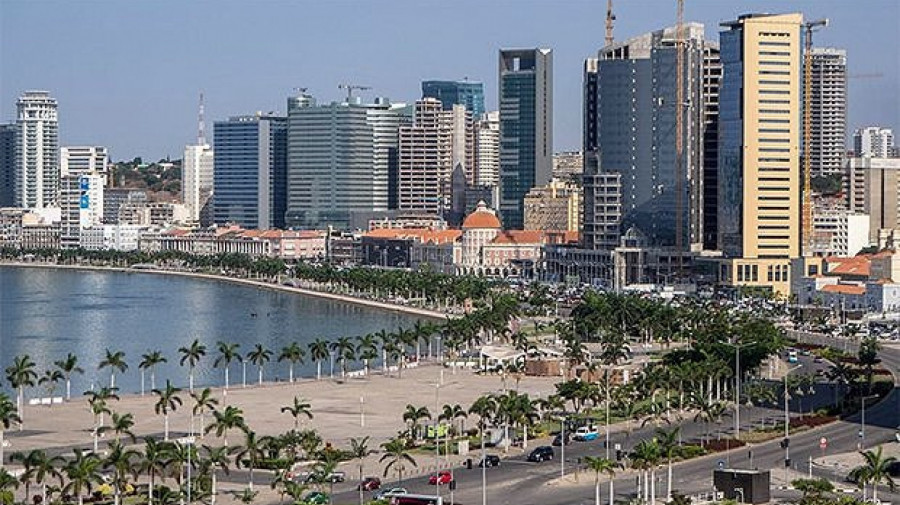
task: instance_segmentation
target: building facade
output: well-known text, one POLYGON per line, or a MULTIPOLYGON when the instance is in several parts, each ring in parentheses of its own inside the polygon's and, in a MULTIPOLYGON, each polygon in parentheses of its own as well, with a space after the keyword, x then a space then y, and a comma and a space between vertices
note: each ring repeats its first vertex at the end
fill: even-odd
POLYGON ((869 243, 879 245, 879 236, 884 231, 888 232, 900 228, 900 194, 900 158, 882 158, 866 156, 848 159, 844 188, 850 212, 869 215, 869 243))
POLYGON ((870 126, 855 130, 853 138, 854 144, 854 155, 858 157, 863 157, 868 156, 882 158, 893 157, 894 139, 893 131, 889 128, 884 128, 876 126, 870 126))
POLYGON ((98 146, 67 146, 60 149, 61 176, 73 175, 90 174, 95 173, 101 175, 105 181, 107 181, 109 172, 109 155, 106 147, 98 146))
POLYGON ((812 176, 828 176, 842 174, 844 166, 846 129, 847 93, 847 62, 845 50, 833 48, 811 48, 811 103, 810 112, 811 126, 810 130, 811 142, 808 150, 810 158, 810 170, 812 176))
POLYGON ((17 117, 16 162, 13 176, 14 200, 16 206, 26 208, 42 208, 56 204, 59 196, 60 178, 57 101, 47 91, 27 91, 17 100, 17 117))
POLYGON ((287 119, 272 115, 233 116, 226 121, 214 122, 213 186, 214 204, 214 221, 219 224, 232 223, 248 228, 265 229, 284 226, 286 203, 287 153, 287 119))
POLYGON ((719 92, 719 170, 718 219, 720 248, 727 259, 721 264, 720 281, 732 285, 768 287, 784 295, 790 295, 790 260, 800 255, 800 184, 799 155, 801 127, 800 122, 801 44, 800 31, 803 19, 801 14, 745 15, 724 24, 720 37, 723 76, 719 92))
POLYGON ((429 80, 422 82, 422 98, 434 98, 442 103, 444 110, 451 111, 454 105, 462 105, 475 119, 485 113, 483 83, 473 81, 451 81, 429 80))
POLYGON ((185 147, 182 165, 182 184, 181 188, 183 202, 187 209, 190 221, 199 222, 203 208, 208 204, 213 195, 214 179, 214 150, 207 144, 202 143, 194 145, 189 145, 185 147))
POLYGON ((370 214, 390 209, 391 181, 398 180, 398 134, 400 125, 405 121, 399 106, 394 106, 386 99, 377 99, 375 104, 336 102, 326 105, 296 108, 289 115, 288 226, 304 228, 323 228, 330 226, 347 230, 354 214, 370 214))
POLYGON ((522 229, 524 222, 524 197, 533 187, 546 184, 550 181, 552 169, 553 141, 553 59, 551 49, 528 49, 524 50, 499 50, 500 156, 500 214, 506 229, 522 229))
POLYGON ((64 248, 76 248, 80 246, 81 230, 88 227, 101 225, 104 211, 104 189, 105 185, 104 176, 96 172, 90 172, 77 175, 66 175, 61 178, 61 183, 59 201, 61 214, 60 227, 60 246, 64 248))
MULTIPOLYGON (((533 188, 524 198, 524 226, 526 230, 561 231, 579 232, 581 223, 580 217, 582 212, 581 188, 572 181, 554 179, 547 185, 533 188)), ((577 161, 581 162, 580 154, 577 161)))
POLYGON ((475 162, 476 184, 482 186, 489 186, 494 187, 499 185, 500 161, 500 134, 499 111, 493 111, 484 114, 475 124, 475 162))
POLYGON ((426 98, 416 102, 413 124, 399 127, 399 159, 398 210, 403 211, 413 211, 440 216, 451 209, 452 176, 456 168, 460 167, 466 183, 471 184, 474 179, 474 139, 471 115, 463 105, 455 105, 446 111, 439 100, 426 98))
POLYGON ((15 206, 14 176, 16 164, 16 150, 17 128, 15 123, 8 124, 0 124, 0 208, 7 207, 15 206))
POLYGON ((816 208, 814 212, 813 235, 813 248, 812 253, 817 256, 853 256, 857 254, 864 248, 870 245, 870 217, 865 214, 857 214, 841 208, 816 208))

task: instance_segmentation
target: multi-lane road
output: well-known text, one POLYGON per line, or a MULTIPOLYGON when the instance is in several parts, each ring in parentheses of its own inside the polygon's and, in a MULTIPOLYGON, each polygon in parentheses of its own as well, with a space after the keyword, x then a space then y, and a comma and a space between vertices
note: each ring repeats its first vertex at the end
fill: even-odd
MULTIPOLYGON (((528 463, 522 455, 504 459, 500 467, 486 469, 487 502, 492 504, 540 505, 593 503, 592 475, 581 473, 582 485, 552 483, 561 475, 560 448, 555 447, 555 460, 542 463, 528 463)), ((780 439, 680 463, 675 466, 673 488, 687 495, 712 491, 712 471, 722 465, 732 468, 749 468, 753 467, 773 470, 776 475, 784 469, 785 451, 781 446, 780 439)), ((855 451, 859 443, 860 419, 858 415, 830 425, 792 435, 789 448, 791 467, 806 472, 808 459, 822 455, 819 442, 823 436, 828 440, 828 454, 855 451)), ((900 420, 900 393, 896 388, 885 400, 867 409, 864 447, 870 447, 893 440, 900 420)), ((469 505, 482 503, 482 471, 476 467, 470 470, 461 467, 454 470, 457 485, 453 502, 469 505)), ((595 442, 574 442, 566 447, 565 458, 569 471, 579 463, 579 459, 589 455, 605 455, 602 440, 595 442)), ((775 409, 741 408, 741 429, 745 430, 762 422, 783 416, 783 411, 775 409)), ((620 430, 611 434, 611 445, 620 444, 626 452, 637 442, 652 435, 655 427, 647 426, 630 432, 620 430)), ((615 482, 617 498, 626 498, 636 492, 636 474, 625 472, 615 482)), ((420 476, 406 481, 403 485, 412 492, 434 495, 436 488, 427 484, 427 477, 420 476)), ((884 365, 894 371, 900 370, 900 349, 886 347, 881 354, 884 365)), ((705 427, 688 419, 681 422, 685 440, 699 438, 705 427)), ((353 503, 357 498, 356 492, 349 489, 350 484, 336 486, 335 501, 353 503)), ((817 400, 807 399, 807 403, 829 403, 831 392, 820 386, 817 400)), ((665 492, 665 470, 658 472, 657 492, 661 497, 665 492)), ((840 480, 845 477, 813 467, 814 475, 840 480)), ((720 428, 723 434, 733 432, 734 419, 727 419, 720 428)), ((884 494, 884 500, 900 499, 898 495, 884 494)), ((445 487, 440 490, 445 499, 449 498, 449 490, 445 487)), ((818 365, 808 360, 804 365, 813 368, 818 365)), ((795 401, 791 408, 796 414, 799 404, 795 401)), ((804 404, 804 411, 811 407, 804 404)), ((477 461, 477 450, 473 458, 477 461)))

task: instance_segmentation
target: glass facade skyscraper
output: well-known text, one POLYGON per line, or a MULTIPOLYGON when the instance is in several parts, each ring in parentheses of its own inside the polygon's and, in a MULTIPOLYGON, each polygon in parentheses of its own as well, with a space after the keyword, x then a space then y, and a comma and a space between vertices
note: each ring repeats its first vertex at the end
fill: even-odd
POLYGON ((422 82, 422 98, 434 98, 440 100, 443 106, 443 110, 450 111, 454 105, 464 105, 468 111, 472 113, 473 118, 480 118, 485 111, 483 83, 473 81, 450 81, 430 80, 422 82))
POLYGON ((553 137, 553 118, 552 49, 527 49, 523 50, 501 50, 499 54, 500 130, 500 207, 502 223, 506 229, 522 229, 524 222, 524 197, 533 187, 549 183, 552 173, 553 137))
POLYGON ((217 224, 234 223, 246 228, 283 228, 286 208, 287 146, 287 118, 274 116, 255 115, 233 117, 214 123, 214 171, 213 182, 214 220, 217 224))

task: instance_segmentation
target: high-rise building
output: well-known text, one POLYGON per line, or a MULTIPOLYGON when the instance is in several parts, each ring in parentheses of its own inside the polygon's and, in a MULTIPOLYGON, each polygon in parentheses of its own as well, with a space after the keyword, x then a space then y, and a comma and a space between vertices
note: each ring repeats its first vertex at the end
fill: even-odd
POLYGON ((854 154, 859 157, 868 156, 880 158, 884 158, 891 157, 894 144, 894 137, 891 129, 874 126, 861 128, 856 130, 853 137, 854 143, 854 154))
POLYGON ((842 49, 828 48, 813 48, 811 52, 812 61, 811 72, 811 103, 810 112, 811 126, 810 130, 811 140, 809 148, 810 164, 810 172, 813 177, 841 174, 843 170, 845 153, 847 92, 846 51, 842 49))
POLYGON ((214 123, 213 188, 214 221, 218 224, 233 223, 243 227, 264 229, 284 227, 286 199, 287 142, 287 119, 281 116, 256 114, 251 116, 238 116, 214 123))
MULTIPOLYGON (((678 84, 676 28, 659 30, 606 46, 599 51, 596 72, 588 65, 585 72, 585 92, 596 87, 596 140, 591 139, 590 124, 585 130, 584 138, 587 163, 592 164, 591 156, 597 156, 603 171, 621 173, 622 229, 638 229, 648 247, 681 247, 681 252, 699 248, 702 242, 704 143, 707 121, 706 99, 717 91, 716 83, 706 77, 716 63, 711 46, 704 38, 702 23, 686 23, 682 30, 685 39, 682 82, 678 84), (679 112, 682 116, 682 152, 680 162, 677 152, 676 120, 679 112), (682 90, 682 106, 676 106, 679 86, 682 90), (675 236, 680 227, 682 235, 680 240, 675 236)), ((586 121, 591 111, 585 111, 586 121)))
POLYGON ((181 187, 183 202, 186 207, 190 221, 195 222, 200 221, 201 211, 209 202, 213 194, 214 182, 214 152, 211 146, 204 144, 186 145, 182 165, 182 183, 181 187))
POLYGON ((618 172, 605 172, 599 166, 588 164, 582 179, 583 183, 583 211, 581 233, 581 244, 583 249, 593 251, 609 251, 620 245, 622 214, 622 174, 618 172))
POLYGON ((582 128, 583 132, 582 147, 582 170, 584 173, 589 165, 595 168, 599 162, 598 141, 597 103, 598 95, 598 58, 588 58, 584 60, 583 79, 583 101, 582 128))
POLYGON ((73 175, 90 174, 96 173, 103 177, 104 182, 108 181, 109 167, 109 157, 107 148, 100 146, 67 146, 60 149, 61 176, 73 175))
POLYGON ((422 98, 434 98, 441 102, 444 110, 451 111, 454 105, 463 105, 471 114, 473 118, 478 118, 485 112, 483 83, 473 81, 450 81, 430 80, 422 82, 422 98))
POLYGON ((723 73, 719 95, 719 170, 718 219, 720 248, 725 256, 720 273, 720 280, 731 285, 768 287, 785 295, 790 295, 790 260, 800 255, 800 190, 801 182, 799 157, 801 130, 801 36, 802 14, 766 15, 752 14, 724 23, 720 38, 723 73))
POLYGON ((703 85, 703 126, 702 181, 703 185, 702 194, 702 249, 707 250, 715 250, 718 246, 718 138, 719 98, 719 89, 722 72, 719 47, 717 43, 707 42, 704 46, 703 85))
POLYGON ((844 181, 844 191, 847 196, 850 212, 869 215, 869 241, 873 244, 879 243, 879 233, 883 230, 893 230, 900 229, 900 158, 891 158, 863 156, 851 158, 847 161, 846 177, 844 181))
POLYGON ((8 124, 0 124, 0 208, 7 207, 15 206, 14 177, 16 162, 16 148, 17 128, 15 123, 8 124))
POLYGON ((404 211, 417 211, 440 216, 451 209, 452 177, 455 168, 459 165, 465 177, 464 183, 470 184, 474 183, 474 145, 472 117, 463 105, 455 105, 449 110, 445 110, 438 99, 426 98, 416 102, 414 110, 414 121, 412 125, 400 126, 399 131, 399 152, 398 209, 404 211))
POLYGON ((553 66, 551 49, 521 49, 517 50, 499 50, 500 155, 500 213, 505 229, 522 229, 524 220, 523 203, 525 195, 535 186, 547 184, 551 180, 553 147, 553 66))
POLYGON ((500 148, 499 144, 500 136, 499 111, 492 111, 484 114, 475 125, 475 162, 476 184, 480 186, 488 186, 495 187, 499 185, 500 162, 500 148))
POLYGON ((104 195, 105 177, 97 171, 84 171, 86 172, 68 174, 61 177, 61 183, 59 200, 60 210, 60 248, 76 248, 80 246, 81 231, 85 228, 101 225, 104 211, 104 195))
POLYGON ((526 196, 524 202, 524 229, 529 230, 556 231, 567 231, 578 232, 580 228, 580 218, 582 211, 581 188, 571 180, 562 180, 554 179, 548 185, 533 188, 526 196))
POLYGON ((303 107, 292 110, 289 119, 289 179, 287 223, 290 227, 319 228, 330 226, 342 229, 348 228, 354 214, 387 211, 390 206, 391 185, 398 177, 398 129, 407 120, 401 113, 402 106, 393 106, 388 99, 377 99, 375 104, 336 102, 326 105, 303 107))
POLYGON ((46 91, 27 91, 17 100, 17 120, 16 165, 14 173, 14 183, 15 205, 19 207, 34 208, 43 208, 57 203, 59 195, 60 177, 57 101, 46 91))

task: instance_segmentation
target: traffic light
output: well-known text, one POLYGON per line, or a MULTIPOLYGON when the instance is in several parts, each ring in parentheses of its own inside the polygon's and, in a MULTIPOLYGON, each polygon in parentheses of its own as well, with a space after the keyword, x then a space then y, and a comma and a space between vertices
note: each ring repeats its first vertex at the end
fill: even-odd
POLYGON ((616 452, 616 459, 617 461, 621 461, 623 457, 623 452, 621 449, 617 449, 616 452))
POLYGON ((784 438, 780 443, 780 447, 783 449, 787 449, 788 448, 790 443, 790 439, 788 438, 784 438))
POLYGON ((784 466, 785 468, 789 468, 791 464, 791 460, 790 458, 786 458, 784 461, 784 466))
POLYGON ((456 482, 455 480, 451 480, 449 484, 449 488, 451 491, 455 491, 456 489, 456 482))

